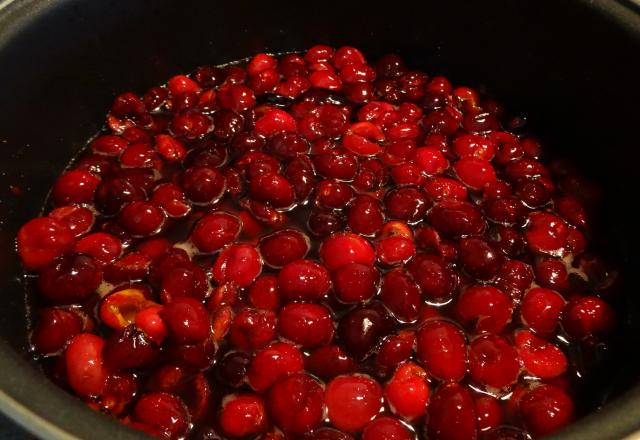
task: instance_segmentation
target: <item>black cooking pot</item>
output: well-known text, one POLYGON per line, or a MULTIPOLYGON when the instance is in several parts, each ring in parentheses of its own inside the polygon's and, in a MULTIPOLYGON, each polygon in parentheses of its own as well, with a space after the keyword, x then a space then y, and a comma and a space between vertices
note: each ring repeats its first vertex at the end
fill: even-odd
POLYGON ((605 188, 606 203, 602 211, 605 235, 630 287, 621 308, 624 334, 620 345, 589 385, 584 404, 599 409, 553 438, 589 440, 620 439, 640 429, 640 297, 633 285, 639 239, 635 192, 638 186, 640 109, 640 8, 632 1, 542 1, 504 0, 466 1, 408 0, 378 4, 371 2, 295 1, 253 2, 237 0, 99 0, 5 0, 0 5, 0 238, 5 252, 0 255, 0 409, 40 437, 50 439, 129 439, 143 436, 93 411, 49 382, 30 359, 27 349, 27 308, 19 263, 14 250, 14 237, 20 225, 37 214, 51 184, 69 160, 100 127, 113 96, 124 90, 142 91, 179 72, 189 71, 198 65, 220 63, 262 51, 279 52, 306 48, 317 43, 356 45, 372 57, 391 51, 402 53, 411 64, 433 73, 445 73, 458 83, 484 87, 514 110, 524 110, 543 139, 560 154, 570 158, 605 188))

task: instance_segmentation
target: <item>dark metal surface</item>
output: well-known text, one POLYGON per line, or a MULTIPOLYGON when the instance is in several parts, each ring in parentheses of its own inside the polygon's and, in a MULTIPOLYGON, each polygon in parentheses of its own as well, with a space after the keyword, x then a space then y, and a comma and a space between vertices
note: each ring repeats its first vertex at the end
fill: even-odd
MULTIPOLYGON (((445 73, 458 83, 484 86, 510 107, 526 111, 543 137, 565 156, 571 157, 607 190, 608 200, 603 219, 618 259, 631 275, 637 266, 638 228, 629 212, 629 200, 637 186, 638 140, 640 89, 640 19, 631 2, 492 0, 482 2, 419 0, 381 6, 360 2, 323 1, 304 5, 291 1, 269 2, 194 0, 187 2, 174 0, 18 0, 0 2, 0 243, 4 251, 0 256, 0 409, 45 438, 129 439, 141 436, 89 410, 45 379, 29 360, 26 345, 25 302, 19 280, 20 269, 13 250, 13 239, 20 224, 37 213, 51 184, 73 154, 99 129, 113 95, 125 90, 142 91, 176 73, 191 70, 199 64, 226 62, 263 50, 280 51, 301 49, 317 43, 357 45, 373 57, 389 51, 400 51, 413 65, 434 73, 445 73)), ((616 380, 616 390, 632 390, 595 415, 582 419, 557 438, 599 440, 620 438, 640 427, 639 356, 635 349, 640 345, 640 297, 630 290, 624 309, 628 352, 620 352, 624 368, 613 362, 593 388, 616 380)))

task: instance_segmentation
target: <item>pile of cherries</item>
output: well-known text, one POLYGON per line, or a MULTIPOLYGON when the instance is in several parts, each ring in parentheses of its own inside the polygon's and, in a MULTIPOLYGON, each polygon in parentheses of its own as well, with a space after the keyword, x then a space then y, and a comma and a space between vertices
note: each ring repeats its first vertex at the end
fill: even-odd
POLYGON ((615 271, 587 249, 592 229, 587 212, 597 193, 564 162, 541 163, 541 143, 523 133, 524 119, 508 116, 500 104, 468 87, 453 87, 447 78, 409 69, 398 55, 387 55, 371 66, 355 47, 333 48, 319 44, 302 54, 256 55, 247 62, 220 67, 202 66, 189 76, 179 75, 139 96, 128 92, 115 98, 104 130, 52 187, 52 211, 23 225, 17 238, 18 251, 27 270, 36 274, 38 295, 30 343, 54 379, 94 408, 159 438, 237 438, 331 440, 412 440, 526 439, 556 431, 575 419, 575 379, 584 375, 584 353, 604 342, 615 325, 614 311, 605 299, 616 283, 615 271))

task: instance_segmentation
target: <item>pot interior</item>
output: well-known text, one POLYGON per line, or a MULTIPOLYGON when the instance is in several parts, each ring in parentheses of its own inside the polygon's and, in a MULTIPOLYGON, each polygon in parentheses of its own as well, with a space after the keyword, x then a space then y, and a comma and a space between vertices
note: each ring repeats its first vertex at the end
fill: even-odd
MULTIPOLYGON (((640 376, 638 346, 640 339, 640 298, 632 292, 638 238, 633 193, 637 183, 637 128, 640 124, 638 79, 640 75, 640 27, 632 32, 634 14, 617 2, 602 2, 604 12, 585 2, 517 2, 413 1, 379 6, 362 2, 326 2, 302 5, 295 2, 229 2, 157 0, 151 3, 143 0, 96 2, 67 0, 7 2, 0 5, 0 139, 3 160, 0 165, 0 202, 2 206, 0 238, 5 249, 13 250, 15 233, 21 224, 38 213, 55 178, 92 135, 99 131, 113 96, 125 90, 141 92, 175 74, 190 71, 200 64, 217 64, 239 59, 260 51, 281 52, 305 49, 314 44, 355 45, 373 59, 387 52, 401 53, 410 65, 433 74, 445 74, 456 83, 483 88, 514 112, 527 115, 533 131, 558 155, 574 161, 584 174, 602 187, 605 195, 600 220, 604 248, 622 271, 626 294, 616 303, 623 325, 618 342, 599 373, 594 374, 581 401, 588 410, 594 409, 636 385, 640 376)), ((2 292, 0 331, 3 340, 0 364, 7 375, 0 383, 10 398, 31 410, 68 432, 84 437, 112 432, 120 439, 134 434, 87 410, 47 382, 31 364, 27 344, 27 313, 20 267, 13 251, 0 256, 2 292), (76 417, 71 409, 52 414, 50 408, 68 405, 84 415, 76 417)), ((566 438, 610 438, 596 435, 588 426, 604 426, 596 420, 572 426, 566 438)), ((632 431, 640 422, 621 418, 609 425, 615 435, 632 431)), ((38 429, 51 429, 38 423, 38 429)))

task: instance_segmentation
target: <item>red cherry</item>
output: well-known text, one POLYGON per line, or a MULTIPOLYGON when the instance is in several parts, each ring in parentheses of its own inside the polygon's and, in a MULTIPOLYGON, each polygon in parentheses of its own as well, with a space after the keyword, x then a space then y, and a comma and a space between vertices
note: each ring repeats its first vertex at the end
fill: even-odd
POLYGON ((299 299, 314 300, 318 299, 327 293, 331 285, 331 281, 329 273, 323 266, 310 260, 296 260, 284 266, 280 271, 278 275, 278 284, 281 295, 288 299, 299 299))
POLYGON ((265 431, 268 426, 268 421, 264 404, 262 398, 253 394, 236 394, 225 396, 222 403, 222 410, 219 417, 221 429, 228 435, 232 437, 243 437, 256 434, 265 431))
POLYGON ((381 387, 375 380, 363 375, 347 375, 337 377, 328 384, 325 393, 325 398, 329 423, 340 430, 353 433, 361 431, 380 411, 382 405, 383 395, 381 387))
MULTIPOLYGON (((474 398, 476 417, 477 415, 477 422, 478 430, 482 432, 486 432, 495 428, 501 424, 503 420, 502 408, 500 402, 495 398, 489 395, 479 395, 474 398)), ((499 440, 497 438, 493 440, 499 440)))
POLYGON ((567 360, 565 355, 558 346, 539 337, 527 330, 523 330, 515 332, 515 344, 524 368, 529 373, 542 379, 547 379, 559 376, 565 372, 567 368, 567 360))
POLYGON ((85 326, 84 321, 80 314, 72 309, 56 308, 44 308, 37 311, 38 318, 30 336, 30 341, 38 352, 42 354, 53 354, 62 350, 70 339, 82 331, 85 326))
POLYGON ((259 253, 253 246, 246 244, 233 244, 222 251, 215 262, 212 269, 212 274, 215 280, 219 283, 233 282, 240 287, 247 287, 258 277, 262 269, 262 260, 259 253))
POLYGON ((265 237, 260 240, 259 250, 266 264, 275 268, 280 268, 296 260, 303 259, 306 255, 310 248, 310 243, 308 237, 300 231, 293 229, 283 229, 275 232, 265 237))
POLYGON ((489 161, 478 157, 470 156, 465 156, 457 161, 454 165, 454 169, 460 180, 470 188, 474 190, 481 190, 487 183, 495 182, 497 178, 494 169, 489 161))
POLYGON ((357 362, 343 351, 338 345, 327 345, 318 348, 311 352, 311 354, 305 358, 305 369, 311 373, 325 380, 329 380, 337 376, 356 372, 358 368, 357 362))
POLYGON ((73 203, 91 203, 93 200, 94 193, 100 181, 97 177, 88 171, 78 170, 73 170, 65 173, 57 179, 52 191, 52 195, 57 206, 67 205, 73 203))
POLYGON ((55 261, 55 263, 40 273, 40 277, 38 280, 38 286, 41 292, 46 299, 55 304, 68 304, 81 302, 89 298, 96 290, 102 280, 102 272, 98 264, 90 257, 86 255, 76 255, 61 258, 55 261))
POLYGON ((361 436, 362 440, 410 440, 414 438, 414 433, 398 420, 392 417, 386 416, 379 416, 365 426, 361 436))
POLYGON ((225 212, 214 212, 203 217, 196 224, 190 238, 196 246, 202 252, 215 252, 236 239, 240 232, 242 226, 241 222, 237 217, 225 212))
POLYGON ((605 334, 611 331, 615 324, 615 314, 610 305, 601 299, 593 296, 587 296, 572 300, 566 306, 562 318, 562 324, 564 329, 572 336, 576 338, 582 338, 589 335, 600 335, 605 334))
POLYGON ((501 291, 494 287, 477 285, 465 289, 458 299, 456 306, 456 311, 462 322, 466 325, 473 323, 475 331, 479 333, 486 332, 491 333, 500 334, 511 320, 513 308, 511 299, 501 291))
POLYGON ((289 303, 282 308, 278 317, 279 325, 279 332, 281 336, 305 348, 310 348, 315 346, 328 344, 332 340, 334 331, 332 318, 328 309, 322 305, 310 303, 289 303))
POLYGON ((458 282, 457 275, 441 257, 429 254, 417 254, 409 263, 407 267, 409 272, 419 285, 425 297, 429 300, 437 302, 445 302, 449 300, 455 289, 458 282))
POLYGON ((564 309, 566 302, 563 297, 556 292, 552 290, 541 288, 533 288, 527 292, 523 299, 520 309, 521 317, 524 324, 542 336, 548 336, 554 333, 557 327, 563 309, 564 309))
POLYGON ((239 350, 248 351, 252 351, 263 348, 271 342, 276 335, 276 316, 272 311, 250 309, 246 308, 238 312, 233 320, 229 333, 229 339, 232 345, 239 350))
POLYGON ((40 217, 31 220, 21 227, 18 233, 17 240, 17 246, 19 254, 25 267, 29 270, 40 270, 46 267, 57 258, 72 250, 74 243, 74 234, 66 224, 48 217, 40 217))
POLYGON ((360 236, 355 234, 345 232, 343 233, 334 234, 323 242, 320 249, 320 258, 330 271, 350 263, 358 263, 372 266, 375 260, 375 253, 372 246, 367 240, 360 236))
POLYGON ((248 372, 248 382, 256 391, 261 392, 266 390, 279 379, 287 376, 291 374, 300 372, 304 369, 302 352, 294 346, 288 343, 276 342, 255 353, 248 372))
POLYGON ((168 327, 170 336, 178 343, 196 343, 201 342, 208 338, 211 332, 211 327, 209 315, 203 305, 197 300, 187 297, 178 297, 171 302, 165 305, 161 311, 160 315, 168 327))
POLYGON ((88 235, 79 240, 75 246, 75 252, 88 255, 92 257, 97 261, 104 264, 112 263, 114 261, 122 254, 122 243, 118 238, 110 234, 100 232, 96 232, 88 235))
POLYGON ((560 388, 550 385, 540 385, 525 393, 519 400, 519 408, 526 427, 535 436, 542 436, 557 431, 571 422, 575 417, 575 411, 574 404, 570 397, 560 388))
POLYGON ((559 255, 567 244, 568 230, 566 223, 560 218, 552 214, 544 212, 536 211, 529 216, 529 221, 525 236, 529 249, 534 252, 546 253, 553 255, 559 255))
POLYGON ((299 435, 306 433, 320 425, 324 411, 324 392, 319 383, 306 374, 294 374, 275 383, 270 389, 267 396, 267 406, 270 415, 276 425, 286 433, 299 435))
POLYGON ((483 335, 473 340, 470 345, 469 350, 469 369, 471 377, 478 383, 493 390, 501 390, 515 383, 517 380, 520 370, 520 365, 518 355, 516 351, 506 340, 499 336, 495 335, 483 335))
POLYGON ((417 320, 421 304, 421 292, 420 288, 409 274, 403 269, 397 269, 386 273, 383 278, 382 285, 380 292, 380 299, 399 321, 404 322, 412 322, 417 320))
POLYGON ((425 365, 431 376, 440 380, 460 381, 465 376, 467 367, 467 353, 465 337, 461 330, 451 322, 435 320, 426 322, 418 331, 417 336, 417 357, 420 362, 425 365))
POLYGON ((399 366, 391 379, 384 388, 385 397, 392 411, 395 414, 408 421, 416 419, 422 416, 426 413, 430 392, 429 386, 427 382, 427 372, 414 363, 408 362, 399 366))
POLYGON ((88 397, 93 396, 99 396, 105 389, 108 374, 103 364, 102 349, 103 351, 104 341, 101 337, 87 333, 80 333, 75 336, 70 341, 65 353, 66 364, 67 368, 67 377, 70 387, 79 395, 88 397))
POLYGON ((475 440, 477 436, 476 418, 474 401, 467 389, 455 383, 448 383, 441 386, 433 395, 429 407, 429 415, 427 423, 427 432, 430 439, 439 440, 475 440))

